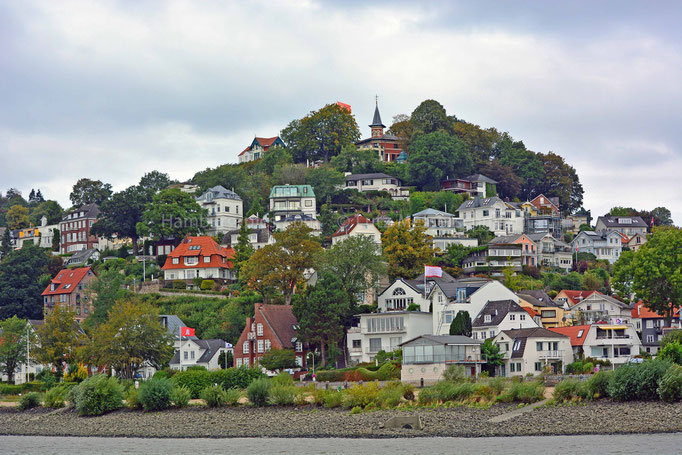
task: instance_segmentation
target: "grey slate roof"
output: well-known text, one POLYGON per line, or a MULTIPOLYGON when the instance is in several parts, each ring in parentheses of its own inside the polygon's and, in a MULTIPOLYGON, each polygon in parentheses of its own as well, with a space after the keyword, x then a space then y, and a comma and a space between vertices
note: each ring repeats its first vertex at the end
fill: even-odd
POLYGON ((371 127, 386 127, 382 123, 378 107, 378 103, 375 107, 375 110, 373 118, 372 124, 368 125, 371 127))
POLYGON ((82 264, 86 263, 96 251, 95 249, 89 249, 87 250, 80 250, 74 253, 66 262, 67 266, 71 265, 75 265, 82 264))
POLYGON ((402 346, 420 338, 423 338, 434 342, 440 344, 447 345, 445 344, 462 345, 479 345, 483 343, 481 340, 476 340, 469 337, 459 335, 455 336, 451 335, 423 335, 416 337, 402 343, 398 346, 402 346))
POLYGON ((490 327, 499 325, 504 319, 509 312, 518 313, 526 313, 525 310, 512 300, 500 300, 498 301, 488 301, 483 308, 472 322, 472 327, 490 327), (485 316, 490 314, 491 318, 490 322, 485 322, 485 316))
POLYGON ((61 220, 66 220, 66 217, 70 214, 81 212, 85 212, 85 218, 95 218, 99 215, 100 211, 97 204, 91 203, 69 211, 65 215, 61 220))
POLYGON ((524 353, 528 338, 540 337, 549 338, 570 338, 565 335, 554 332, 544 328, 539 327, 537 328, 519 329, 507 330, 501 331, 511 338, 513 342, 520 341, 518 349, 513 349, 515 342, 512 346, 512 353, 511 358, 522 358, 524 353))
POLYGON ((445 212, 430 208, 428 208, 414 214, 411 216, 416 217, 432 216, 451 217, 455 217, 455 215, 445 212))
POLYGON ((223 198, 230 199, 241 200, 241 197, 233 191, 227 189, 220 185, 217 185, 205 191, 201 196, 197 197, 197 200, 205 200, 206 193, 212 193, 214 199, 218 199, 223 198))
POLYGON ((497 184, 498 182, 484 175, 480 174, 474 174, 464 178, 464 180, 466 180, 474 182, 482 182, 494 184, 497 184))
POLYGON ((522 290, 517 292, 520 297, 532 304, 536 306, 543 307, 562 307, 562 305, 557 303, 551 299, 548 295, 544 290, 522 290))
POLYGON ((398 180, 397 178, 384 173, 371 173, 367 174, 352 174, 345 177, 346 181, 360 180, 367 179, 388 178, 398 180))
POLYGON ((221 339, 211 339, 207 340, 195 340, 205 351, 202 355, 197 361, 197 363, 207 363, 219 352, 220 348, 225 347, 226 342, 221 339))
POLYGON ((486 207, 491 206, 498 202, 504 202, 500 198, 495 196, 488 198, 482 198, 477 196, 473 198, 466 200, 459 206, 458 211, 462 211, 462 210, 482 207, 486 207))
POLYGON ((489 242, 489 244, 512 244, 520 238, 520 237, 525 234, 509 234, 511 235, 500 236, 496 237, 489 242))
MULTIPOLYGON (((174 339, 180 339, 180 327, 186 327, 185 323, 176 315, 159 315, 161 321, 162 326, 169 332, 174 339)), ((195 336, 190 337, 184 337, 186 338, 195 339, 199 339, 195 336)))
POLYGON ((604 225, 608 228, 633 227, 642 227, 647 228, 649 227, 643 219, 639 216, 618 216, 606 215, 598 218, 597 223, 601 220, 604 225), (632 223, 620 223, 624 219, 630 219, 632 223))

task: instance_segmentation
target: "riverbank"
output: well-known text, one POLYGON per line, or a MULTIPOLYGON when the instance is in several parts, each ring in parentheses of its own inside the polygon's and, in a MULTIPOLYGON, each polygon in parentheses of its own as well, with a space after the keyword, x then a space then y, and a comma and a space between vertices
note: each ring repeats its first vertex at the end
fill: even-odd
POLYGON ((493 424, 489 419, 515 409, 516 405, 495 405, 486 410, 466 407, 444 408, 417 408, 409 411, 387 410, 351 414, 347 410, 310 407, 290 408, 269 407, 265 408, 242 407, 209 409, 200 406, 149 413, 125 409, 98 417, 80 417, 71 409, 54 410, 41 408, 21 412, 16 409, 0 408, 0 435, 83 436, 163 438, 297 437, 380 438, 393 437, 441 436, 464 437, 658 433, 682 432, 682 403, 641 402, 619 403, 600 401, 579 405, 555 407, 541 407, 503 422, 493 424), (381 426, 390 418, 398 415, 420 415, 424 424, 423 430, 407 429, 385 429, 381 426))

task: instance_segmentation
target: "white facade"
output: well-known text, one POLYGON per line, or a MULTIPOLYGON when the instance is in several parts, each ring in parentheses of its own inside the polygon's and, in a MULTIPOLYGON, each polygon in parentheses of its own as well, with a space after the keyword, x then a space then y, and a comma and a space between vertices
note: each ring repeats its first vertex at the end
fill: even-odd
POLYGON ((427 209, 413 214, 413 221, 423 221, 427 234, 433 237, 438 237, 457 236, 457 226, 462 224, 460 223, 455 215, 433 209, 427 209))
POLYGON ((632 312, 629 306, 609 296, 595 292, 572 307, 571 306, 570 313, 571 317, 576 324, 592 324, 598 322, 605 322, 613 324, 626 324, 631 322, 632 312))
POLYGON ((465 230, 469 230, 477 226, 486 226, 497 236, 523 233, 524 225, 524 215, 522 211, 506 203, 497 197, 487 198, 483 199, 476 197, 476 198, 468 200, 461 204, 458 210, 459 216, 465 230))
POLYGON ((413 303, 419 306, 421 312, 429 312, 429 308, 430 302, 424 297, 423 293, 413 287, 402 279, 397 279, 380 294, 377 299, 378 312, 402 311, 407 309, 413 303))
POLYGON ((47 223, 47 218, 43 216, 41 220, 41 226, 19 230, 18 238, 15 239, 15 247, 19 249, 23 247, 24 242, 29 242, 42 248, 52 248, 52 244, 55 230, 57 231, 57 235, 59 235, 59 224, 49 225, 47 223))
POLYGON ((381 233, 375 225, 371 222, 357 222, 352 225, 350 230, 339 234, 338 231, 332 237, 332 246, 350 237, 357 236, 361 236, 370 237, 376 244, 381 245, 381 233))
POLYGON ((585 357, 592 357, 596 359, 608 360, 614 365, 620 365, 625 363, 632 358, 640 354, 642 344, 636 331, 632 324, 618 324, 612 325, 592 324, 583 343, 583 353, 585 357))
MULTIPOLYGON (((475 340, 479 340, 483 341, 488 338, 493 338, 502 331, 507 330, 518 329, 535 328, 539 326, 534 320, 529 313, 524 310, 519 311, 509 311, 500 322, 494 325, 488 325, 476 326, 476 323, 472 328, 472 338, 475 340)), ((494 316, 487 320, 489 321, 493 320, 494 316)))
POLYGON ((220 186, 215 186, 197 198, 197 202, 208 211, 207 221, 208 225, 208 231, 211 233, 222 233, 239 228, 243 215, 243 202, 237 194, 220 186))
POLYGON ((446 251, 449 246, 453 244, 457 244, 461 245, 465 247, 474 247, 478 246, 478 239, 474 238, 462 237, 433 237, 433 246, 441 251, 446 251))
POLYGON ((620 256, 622 250, 622 246, 621 242, 622 238, 620 234, 614 231, 607 232, 603 235, 593 231, 581 231, 574 239, 571 243, 573 252, 577 247, 577 252, 591 253, 595 255, 598 260, 606 260, 613 264, 620 256))
POLYGON ((401 182, 397 179, 389 175, 380 173, 370 174, 359 174, 353 175, 347 172, 346 177, 345 189, 353 189, 360 192, 377 191, 384 191, 390 193, 393 199, 409 199, 409 189, 401 186, 401 182))
MULTIPOLYGON (((572 363, 574 358, 570 338, 566 336, 555 334, 540 334, 536 336, 524 336, 523 340, 515 335, 513 331, 502 331, 492 341, 499 346, 503 359, 504 364, 499 368, 501 376, 509 377, 541 374, 546 367, 556 373, 561 373, 567 364, 572 363)), ((540 331, 545 329, 534 329, 540 331)))
POLYGON ((179 358, 174 358, 170 365, 172 369, 183 371, 192 366, 202 366, 209 370, 216 370, 224 367, 224 365, 219 365, 218 361, 221 353, 226 352, 232 352, 232 348, 226 348, 225 343, 221 340, 201 340, 194 338, 185 338, 175 341, 175 348, 179 358), (212 346, 216 351, 206 353, 212 346), (223 342, 218 344, 217 341, 223 342))

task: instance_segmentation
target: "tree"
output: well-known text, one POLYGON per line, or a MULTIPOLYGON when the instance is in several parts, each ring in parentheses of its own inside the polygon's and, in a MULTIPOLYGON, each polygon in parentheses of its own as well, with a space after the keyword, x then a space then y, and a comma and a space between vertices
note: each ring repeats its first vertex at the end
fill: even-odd
POLYGON ((167 174, 154 170, 143 175, 138 185, 139 190, 143 191, 146 195, 146 198, 149 202, 153 197, 153 196, 162 190, 167 188, 171 184, 171 180, 167 174))
POLYGON ((427 262, 432 259, 434 253, 431 236, 427 235, 423 222, 412 223, 409 218, 389 226, 382 237, 382 245, 384 254, 388 261, 388 272, 391 279, 398 277, 411 279, 422 273, 427 262))
POLYGON ((285 142, 293 157, 295 162, 322 160, 326 163, 332 157, 338 155, 343 147, 353 144, 361 138, 358 126, 353 116, 346 110, 335 104, 329 104, 317 111, 312 112, 302 119, 292 121, 281 133, 281 138, 285 142))
MULTIPOLYGON (((453 129, 454 135, 464 142, 467 150, 473 161, 475 169, 479 169, 489 163, 491 159, 493 145, 499 134, 494 128, 484 130, 477 125, 461 121, 453 123, 453 129)), ((487 176, 493 178, 489 174, 482 172, 487 176)))
POLYGON ((48 225, 60 223, 63 215, 63 210, 57 201, 49 201, 45 201, 39 204, 30 214, 30 222, 35 226, 40 225, 41 218, 45 215, 48 225))
POLYGON ((60 233, 59 229, 53 227, 52 232, 52 251, 57 252, 60 250, 60 233))
POLYGON ((523 186, 523 180, 515 174, 513 169, 509 166, 504 165, 500 163, 499 158, 492 161, 479 168, 480 173, 498 182, 496 188, 499 196, 503 198, 512 199, 518 197, 523 186))
POLYGON ((546 154, 537 154, 542 163, 544 170, 544 178, 538 184, 535 189, 536 194, 543 194, 548 197, 558 197, 560 202, 561 209, 566 213, 571 213, 581 207, 584 192, 575 169, 567 164, 562 157, 554 153, 550 152, 546 154))
POLYGON ((145 205, 147 202, 147 192, 152 190, 144 190, 136 186, 132 186, 122 191, 114 194, 108 199, 103 202, 100 207, 100 214, 90 230, 92 234, 109 239, 131 237, 134 254, 138 254, 138 241, 137 224, 142 221, 142 215, 145 210, 145 205))
POLYGON ((416 134, 427 134, 439 131, 448 131, 450 128, 450 123, 444 107, 438 102, 434 100, 424 100, 412 113, 410 119, 416 134))
POLYGON ((241 224, 237 244, 234 246, 235 254, 233 261, 234 269, 238 277, 243 264, 252 256, 255 250, 249 239, 250 231, 245 217, 241 224))
POLYGON ((672 226, 673 224, 672 218, 670 210, 664 207, 658 207, 652 210, 652 214, 654 218, 656 226, 672 226))
POLYGON ((447 262, 449 266, 454 267, 461 267, 462 262, 470 253, 471 249, 460 244, 452 243, 447 248, 445 252, 444 258, 447 262))
POLYGON ((83 333, 78 325, 75 321, 76 313, 61 305, 55 305, 52 311, 45 316, 44 323, 37 328, 38 346, 36 350, 36 357, 38 361, 44 364, 53 365, 58 375, 62 374, 64 367, 64 363, 71 364, 75 362, 78 358, 78 350, 87 343, 87 338, 83 333))
POLYGON ((342 288, 347 296, 351 311, 355 309, 361 296, 375 286, 380 276, 385 273, 386 268, 381 256, 381 247, 369 236, 351 236, 334 245, 326 251, 321 269, 322 270, 334 275, 338 278, 342 288))
POLYGON ((147 364, 159 369, 170 360, 173 353, 172 340, 171 336, 161 324, 159 317, 158 310, 151 304, 131 299, 125 299, 116 303, 109 313, 108 320, 98 328, 94 334, 92 346, 89 354, 98 365, 112 366, 122 378, 132 378, 138 369, 147 364))
POLYGON ((69 197, 74 207, 79 207, 93 203, 100 205, 112 194, 111 184, 106 184, 98 180, 93 180, 86 178, 81 178, 74 185, 69 197))
POLYGON ((682 302, 682 258, 682 230, 671 227, 660 227, 655 229, 649 240, 636 251, 632 256, 628 255, 623 263, 617 265, 619 276, 631 277, 632 281, 631 289, 638 298, 643 300, 646 307, 653 311, 663 315, 666 321, 666 326, 670 326, 674 312, 682 302))
POLYGON ((477 238, 479 245, 484 245, 491 241, 495 236, 493 232, 486 226, 482 225, 474 227, 466 232, 467 236, 471 238, 477 238))
POLYGON ((455 178, 465 176, 471 173, 473 166, 471 158, 466 152, 464 142, 443 132, 433 132, 414 139, 410 144, 408 166, 410 182, 423 190, 440 190, 440 182, 447 177, 455 178))
POLYGON ((495 370, 495 366, 503 365, 504 361, 504 355, 500 353, 500 349, 498 345, 494 343, 492 338, 487 338, 481 346, 481 356, 485 362, 484 369, 494 375, 495 370))
POLYGON ((524 182, 520 196, 529 200, 539 194, 537 188, 544 178, 544 170, 543 163, 535 153, 526 149, 522 141, 514 141, 512 137, 507 133, 503 133, 493 147, 493 156, 499 159, 500 164, 511 167, 516 175, 524 182))
POLYGON ((40 276, 47 272, 49 258, 41 248, 32 244, 25 244, 22 249, 13 251, 6 255, 0 266, 0 319, 8 318, 15 315, 21 318, 34 319, 41 319, 43 314, 42 288, 39 280, 40 276))
POLYGON ((218 361, 219 368, 223 369, 227 369, 232 367, 233 365, 233 356, 232 352, 226 351, 224 351, 219 354, 218 361))
POLYGON ((2 238, 0 242, 0 258, 5 258, 12 250, 11 241, 10 230, 6 228, 4 230, 2 238))
POLYGON ((274 289, 282 293, 286 304, 291 304, 292 297, 297 286, 302 285, 304 271, 312 267, 319 256, 322 252, 322 248, 317 240, 312 238, 310 234, 312 230, 300 221, 290 225, 283 231, 274 233, 275 244, 266 246, 256 251, 246 263, 242 270, 245 281, 255 290, 268 289, 274 289))
POLYGON ((275 168, 279 167, 288 166, 294 164, 293 158, 290 152, 285 148, 281 146, 275 146, 263 153, 257 164, 258 169, 265 174, 272 175, 274 172, 275 168))
POLYGON ((177 239, 181 239, 188 235, 196 235, 205 231, 207 210, 202 208, 192 196, 177 189, 166 189, 153 196, 152 202, 146 205, 141 220, 137 225, 137 236, 150 236, 157 240, 163 237, 171 237, 177 239))
POLYGON ((336 275, 326 272, 322 272, 315 286, 308 288, 304 294, 296 297, 292 310, 299 324, 298 334, 303 340, 320 346, 323 364, 326 365, 326 353, 328 347, 337 345, 344 335, 344 326, 343 321, 348 311, 348 302, 346 293, 342 290, 342 284, 336 275))
POLYGON ((330 166, 319 166, 321 167, 308 169, 305 175, 305 183, 311 185, 314 191, 317 204, 321 205, 325 201, 329 200, 335 195, 340 192, 339 187, 343 187, 345 183, 345 177, 343 173, 338 171, 330 166))
POLYGON ((125 281, 125 275, 114 269, 108 270, 101 268, 95 278, 90 282, 87 292, 93 306, 93 311, 85 321, 84 325, 90 328, 93 328, 100 324, 106 322, 108 315, 116 302, 123 299, 127 295, 127 291, 122 288, 125 281))
POLYGON ((0 322, 0 372, 8 376, 8 382, 12 383, 14 379, 14 373, 18 366, 26 362, 28 338, 29 336, 27 328, 29 323, 25 320, 14 316, 10 318, 0 322))
POLYGON ((290 349, 273 349, 260 356, 257 363, 262 367, 268 370, 276 372, 284 369, 297 367, 295 352, 290 349))
POLYGON ((405 151, 408 147, 409 142, 414 132, 414 127, 409 116, 404 114, 399 114, 393 117, 393 122, 386 134, 392 134, 398 138, 398 146, 405 151))
POLYGON ((371 149, 365 149, 359 150, 353 145, 349 145, 342 148, 341 152, 336 156, 331 158, 330 163, 336 170, 343 173, 350 172, 354 174, 377 173, 384 172, 385 168, 384 164, 379 157, 376 151, 371 149))
POLYGON ((472 322, 468 311, 459 311, 453 320, 450 326, 449 333, 451 335, 460 335, 470 337, 472 333, 472 322))
POLYGON ((29 227, 30 223, 29 216, 29 208, 19 205, 15 205, 10 207, 6 214, 6 220, 8 229, 14 230, 19 229, 23 229, 29 227))

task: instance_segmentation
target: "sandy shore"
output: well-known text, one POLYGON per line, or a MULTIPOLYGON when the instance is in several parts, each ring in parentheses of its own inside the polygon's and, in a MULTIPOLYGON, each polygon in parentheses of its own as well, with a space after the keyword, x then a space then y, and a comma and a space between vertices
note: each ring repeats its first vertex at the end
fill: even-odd
POLYGON ((449 436, 466 437, 595 434, 682 432, 682 403, 672 404, 652 402, 615 403, 603 401, 574 406, 541 407, 502 423, 491 423, 488 419, 515 409, 516 405, 497 405, 485 410, 464 407, 431 409, 421 408, 409 411, 392 410, 368 412, 352 415, 347 410, 310 407, 290 408, 269 407, 260 409, 248 407, 209 409, 197 406, 181 409, 147 413, 140 411, 122 410, 99 417, 80 417, 71 409, 53 410, 41 408, 23 412, 9 408, 0 409, 0 434, 11 435, 140 437, 221 437, 362 437, 367 438, 429 436, 449 436), (383 422, 396 415, 420 415, 424 423, 424 430, 382 428, 383 422))

